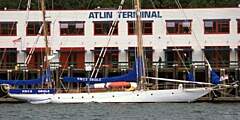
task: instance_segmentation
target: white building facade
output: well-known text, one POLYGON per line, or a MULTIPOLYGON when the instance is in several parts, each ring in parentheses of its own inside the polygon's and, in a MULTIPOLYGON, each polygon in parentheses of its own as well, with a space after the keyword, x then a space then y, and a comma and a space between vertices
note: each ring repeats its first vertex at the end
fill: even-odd
MULTIPOLYGON (((240 44, 240 8, 212 8, 208 9, 185 9, 181 10, 177 9, 148 9, 142 10, 143 34, 144 47, 151 48, 151 61, 158 61, 161 56, 162 61, 166 61, 178 59, 174 51, 181 51, 182 57, 189 57, 189 61, 204 61, 203 53, 211 51, 206 56, 213 61, 216 59, 219 61, 238 61, 240 44), (188 55, 189 50, 190 54, 188 55)), ((80 55, 82 58, 76 57, 74 61, 93 62, 96 60, 94 51, 99 51, 95 48, 107 47, 116 48, 117 54, 117 62, 128 62, 130 48, 136 47, 136 35, 134 35, 134 28, 135 12, 132 10, 123 10, 119 12, 116 10, 73 10, 55 11, 46 11, 46 19, 48 22, 50 27, 48 39, 51 51, 58 56, 53 59, 53 62, 60 62, 66 58, 61 58, 61 51, 66 52, 73 51, 78 52, 82 50, 83 54, 75 54, 76 56, 80 55), (113 20, 119 21, 111 38, 107 34, 113 20), (111 39, 108 46, 107 44, 109 39, 111 39)), ((37 48, 44 48, 45 44, 43 35, 38 36, 37 34, 40 27, 37 23, 42 21, 42 16, 41 11, 0 11, 0 47, 2 50, 2 54, 8 50, 5 49, 16 49, 17 52, 16 63, 25 63, 30 48, 36 48, 36 52, 42 50, 37 48)))

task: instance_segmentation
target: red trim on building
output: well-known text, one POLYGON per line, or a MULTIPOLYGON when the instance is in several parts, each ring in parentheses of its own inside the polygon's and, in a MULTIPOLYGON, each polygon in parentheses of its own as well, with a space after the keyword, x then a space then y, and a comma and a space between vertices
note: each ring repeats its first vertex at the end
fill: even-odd
MULTIPOLYGON (((142 34, 145 35, 152 35, 153 33, 153 23, 152 25, 153 21, 142 21, 142 34)), ((136 35, 135 30, 135 22, 133 21, 127 21, 128 25, 128 35, 136 35)))
MULTIPOLYGON (((30 60, 28 66, 27 64, 28 68, 40 68, 41 65, 43 65, 45 53, 45 49, 47 48, 43 48, 37 47, 39 48, 33 48, 35 49, 30 60)), ((27 48, 26 51, 28 56, 29 54, 31 53, 29 53, 32 48, 27 48)), ((51 48, 49 48, 49 51, 51 51, 51 48)))
POLYGON ((64 69, 65 69, 71 65, 73 65, 74 68, 77 68, 84 69, 85 65, 85 51, 84 47, 61 47, 60 50, 60 57, 59 59, 61 64, 64 69))
POLYGON ((204 21, 204 34, 229 34, 230 32, 230 19, 206 19, 202 20, 204 21))
MULTIPOLYGON (((94 32, 93 32, 95 36, 104 36, 108 35, 108 33, 111 27, 113 22, 111 21, 93 21, 94 27, 94 32)), ((114 30, 113 35, 118 35, 118 21, 117 23, 114 30)))
POLYGON ((184 35, 191 34, 192 28, 192 20, 166 20, 166 31, 167 33, 165 34, 170 35, 184 35))

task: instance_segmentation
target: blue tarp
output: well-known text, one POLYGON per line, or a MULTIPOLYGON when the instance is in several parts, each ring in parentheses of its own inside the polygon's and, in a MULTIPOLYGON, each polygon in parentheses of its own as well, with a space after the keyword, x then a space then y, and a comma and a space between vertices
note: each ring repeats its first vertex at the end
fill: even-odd
POLYGON ((4 84, 15 85, 29 85, 42 84, 44 81, 45 77, 40 77, 40 78, 28 80, 0 80, 0 84, 4 84))
POLYGON ((1 80, 0 78, 0 84, 4 84, 15 85, 33 85, 42 84, 47 82, 51 82, 51 72, 49 67, 45 72, 45 74, 40 77, 36 79, 26 80, 1 80))
POLYGON ((77 83, 85 83, 90 84, 99 83, 116 82, 124 81, 127 82, 137 82, 138 77, 142 75, 143 71, 142 67, 143 65, 142 60, 139 58, 138 58, 134 65, 133 70, 129 71, 127 74, 122 75, 113 77, 97 78, 93 78, 79 77, 64 77, 63 80, 64 82, 77 83))
POLYGON ((220 83, 220 78, 217 74, 215 70, 212 70, 211 73, 211 82, 212 84, 216 84, 216 85, 220 83))
POLYGON ((188 72, 187 76, 187 80, 190 81, 195 81, 194 77, 192 72, 188 72))

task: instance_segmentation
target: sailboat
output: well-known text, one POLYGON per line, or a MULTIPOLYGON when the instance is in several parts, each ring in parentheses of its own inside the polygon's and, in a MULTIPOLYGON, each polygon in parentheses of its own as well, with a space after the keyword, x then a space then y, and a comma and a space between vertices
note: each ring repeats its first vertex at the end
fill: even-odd
MULTIPOLYGON (((159 102, 191 102, 196 100, 201 97, 206 95, 214 89, 215 84, 199 82, 178 80, 174 79, 159 78, 151 77, 146 76, 145 71, 144 65, 143 48, 142 34, 141 28, 140 5, 140 0, 135 0, 136 18, 137 47, 137 53, 135 63, 132 69, 126 74, 114 77, 97 78, 95 77, 91 78, 73 77, 64 77, 63 80, 65 82, 80 83, 84 83, 88 85, 92 84, 100 83, 119 82, 137 82, 137 88, 130 90, 121 90, 93 91, 88 87, 88 91, 82 92, 63 92, 56 89, 50 87, 46 88, 36 89, 9 89, 9 96, 17 99, 24 100, 34 104, 45 103, 86 103, 90 102, 105 103, 105 102, 112 103, 136 103, 159 102), (163 81, 179 83, 178 88, 172 89, 162 89, 164 90, 156 89, 148 89, 146 85, 146 79, 150 79, 163 81), (183 88, 185 83, 206 85, 206 87, 183 88)), ((44 75, 41 79, 43 83, 49 82, 44 75)), ((44 5, 44 0, 42 0, 42 5, 44 5)), ((47 69, 50 66, 46 66, 47 69)), ((45 53, 48 55, 48 52, 45 53)), ((43 21, 44 23, 44 16, 43 21)))

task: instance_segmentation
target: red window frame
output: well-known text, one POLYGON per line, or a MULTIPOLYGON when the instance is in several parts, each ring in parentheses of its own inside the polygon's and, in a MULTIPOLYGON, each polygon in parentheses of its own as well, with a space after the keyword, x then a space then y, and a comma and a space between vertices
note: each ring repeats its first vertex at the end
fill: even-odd
MULTIPOLYGON (((34 53, 33 53, 28 65, 27 64, 28 68, 32 69, 41 68, 41 66, 44 67, 42 66, 43 64, 45 53, 45 49, 47 48, 35 48, 34 53)), ((29 55, 31 48, 27 48, 27 49, 26 51, 27 55, 29 55)), ((49 51, 51 51, 51 48, 49 48, 49 51)))
MULTIPOLYGON (((111 27, 113 22, 111 21, 95 21, 93 22, 94 26, 94 35, 108 35, 108 33, 111 27)), ((114 30, 113 35, 118 35, 118 21, 117 23, 114 30)))
POLYGON ((80 35, 84 35, 85 23, 84 21, 61 21, 59 22, 60 26, 60 35, 62 36, 77 35, 75 36, 80 35))
POLYGON ((166 20, 166 31, 168 35, 172 35, 183 34, 191 34, 192 28, 191 29, 192 25, 192 20, 166 20))
POLYGON ((231 50, 229 46, 205 46, 204 53, 209 62, 212 67, 229 67, 230 63, 230 50, 231 50))
POLYGON ((74 68, 77 68, 84 69, 85 63, 85 52, 84 47, 61 47, 60 50, 60 57, 59 59, 62 66, 62 68, 66 69, 68 67, 71 65, 73 65, 74 68))
POLYGON ((0 36, 16 36, 17 34, 17 22, 0 22, 0 36))
POLYGON ((14 68, 17 62, 17 49, 15 48, 0 48, 0 59, 1 61, 0 68, 14 68))
MULTIPOLYGON (((153 59, 153 51, 152 47, 143 47, 144 55, 144 59, 145 57, 148 68, 152 67, 153 59)), ((137 47, 128 47, 128 52, 127 50, 128 56, 128 67, 130 68, 134 67, 132 65, 134 64, 135 60, 135 54, 137 47)))
MULTIPOLYGON (((153 28, 152 30, 153 26, 152 25, 153 21, 143 21, 141 22, 142 24, 142 34, 145 35, 152 35, 153 33, 153 28)), ((135 30, 135 22, 133 21, 127 21, 128 25, 128 35, 136 35, 135 30)))
MULTIPOLYGON (((118 47, 108 47, 107 50, 106 55, 105 53, 104 59, 102 63, 103 66, 110 68, 118 68, 119 52, 118 47)), ((94 58, 95 64, 99 56, 100 52, 102 48, 103 47, 95 47, 94 50, 94 58)))
MULTIPOLYGON (((26 29, 26 35, 29 36, 37 36, 39 31, 42 24, 42 22, 28 22, 26 29)), ((48 34, 49 37, 50 35, 51 30, 50 32, 50 26, 51 22, 46 22, 47 26, 48 34)), ((44 34, 43 29, 40 35, 43 35, 44 34)))
POLYGON ((171 67, 175 64, 181 65, 182 66, 187 65, 187 66, 191 64, 192 62, 192 48, 189 46, 169 46, 165 51, 165 61, 166 61, 168 66, 171 67), (184 65, 183 63, 184 61, 184 65))
POLYGON ((230 19, 218 19, 214 20, 204 20, 204 34, 229 34, 230 32, 230 19))

